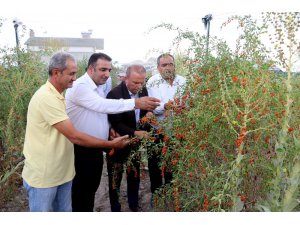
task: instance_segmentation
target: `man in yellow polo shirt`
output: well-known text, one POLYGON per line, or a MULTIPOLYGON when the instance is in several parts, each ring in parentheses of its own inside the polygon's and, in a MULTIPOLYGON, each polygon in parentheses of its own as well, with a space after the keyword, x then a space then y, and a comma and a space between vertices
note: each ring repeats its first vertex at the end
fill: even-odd
POLYGON ((76 79, 77 67, 76 62, 73 56, 64 52, 60 52, 53 55, 49 63, 49 79, 33 96, 29 104, 27 118, 27 123, 24 147, 25 164, 22 175, 24 185, 28 194, 30 211, 72 211, 71 204, 71 192, 72 180, 75 174, 74 163, 74 152, 73 143, 80 145, 89 147, 114 148, 123 148, 129 143, 128 136, 118 137, 111 141, 102 140, 86 134, 75 129, 66 113, 65 100, 62 94, 65 89, 70 88, 76 79))

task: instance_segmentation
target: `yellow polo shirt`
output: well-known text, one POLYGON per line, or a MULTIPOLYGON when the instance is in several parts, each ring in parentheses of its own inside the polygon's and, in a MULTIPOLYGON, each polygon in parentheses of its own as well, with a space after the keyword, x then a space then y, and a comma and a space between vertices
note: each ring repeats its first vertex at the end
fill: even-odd
POLYGON ((72 143, 62 134, 57 129, 52 126, 59 122, 69 119, 66 113, 65 99, 54 87, 48 80, 33 96, 28 107, 26 132, 23 152, 25 157, 25 164, 23 169, 22 176, 30 186, 38 188, 46 188, 60 185, 72 180, 75 174, 74 161, 74 148, 72 143))

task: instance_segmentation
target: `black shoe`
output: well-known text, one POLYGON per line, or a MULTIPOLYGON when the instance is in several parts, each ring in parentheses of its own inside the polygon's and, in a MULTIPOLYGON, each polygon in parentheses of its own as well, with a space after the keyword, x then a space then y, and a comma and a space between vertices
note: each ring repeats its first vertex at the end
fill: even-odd
POLYGON ((130 210, 133 212, 138 212, 142 211, 140 207, 139 206, 131 207, 129 205, 130 210))

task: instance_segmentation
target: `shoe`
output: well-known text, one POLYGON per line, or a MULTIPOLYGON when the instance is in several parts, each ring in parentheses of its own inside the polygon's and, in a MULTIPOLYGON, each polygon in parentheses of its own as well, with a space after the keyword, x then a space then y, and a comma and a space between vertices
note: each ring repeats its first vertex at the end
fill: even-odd
POLYGON ((130 207, 129 205, 130 210, 133 212, 140 212, 143 210, 138 206, 134 207, 130 207))
POLYGON ((138 212, 138 207, 130 207, 130 210, 133 212, 138 212))

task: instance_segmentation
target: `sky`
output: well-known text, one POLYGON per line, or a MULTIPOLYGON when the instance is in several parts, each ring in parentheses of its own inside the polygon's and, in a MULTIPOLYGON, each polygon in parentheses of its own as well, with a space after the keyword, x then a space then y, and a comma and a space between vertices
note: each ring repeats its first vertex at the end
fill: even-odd
POLYGON ((264 11, 292 11, 298 0, 268 0, 273 4, 262 4, 263 0, 253 0, 249 1, 235 0, 136 0, 97 0, 71 1, 56 0, 46 1, 42 0, 38 1, 34 0, 15 0, 11 1, 7 1, 0 7, 0 18, 5 18, 4 24, 0 30, 0 46, 15 47, 15 33, 12 21, 17 18, 26 26, 28 31, 19 39, 22 46, 29 37, 29 29, 33 29, 36 37, 81 37, 81 33, 93 29, 92 38, 104 38, 104 52, 111 56, 113 60, 121 63, 125 63, 137 60, 146 60, 150 57, 157 57, 159 53, 154 50, 163 51, 168 51, 171 47, 171 41, 175 34, 162 29, 147 33, 150 28, 163 22, 167 23, 171 23, 183 29, 187 29, 198 32, 205 35, 206 31, 201 19, 208 14, 212 14, 213 18, 211 24, 210 34, 220 36, 225 39, 234 40, 234 29, 224 31, 220 29, 221 24, 231 15, 243 13, 254 14, 264 11))

